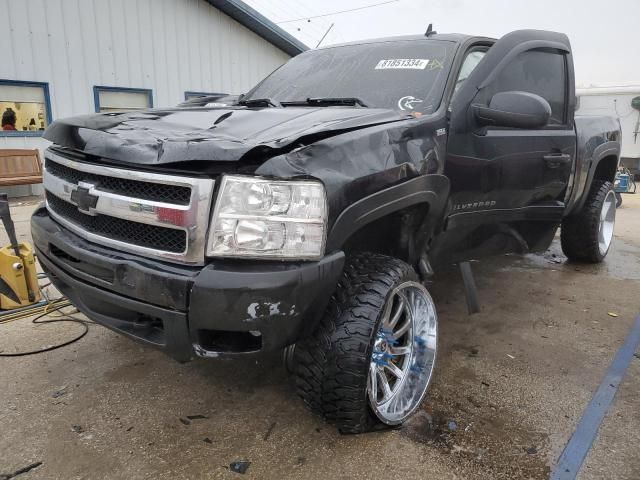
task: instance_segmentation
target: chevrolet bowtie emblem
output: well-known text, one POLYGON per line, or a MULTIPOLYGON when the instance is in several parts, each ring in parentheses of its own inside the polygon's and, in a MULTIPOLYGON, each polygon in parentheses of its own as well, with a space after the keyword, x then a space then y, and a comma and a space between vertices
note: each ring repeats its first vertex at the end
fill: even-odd
POLYGON ((96 207, 99 197, 91 194, 90 190, 96 186, 84 182, 80 182, 78 187, 72 191, 71 196, 71 201, 77 205, 79 211, 89 214, 92 214, 91 209, 96 207))

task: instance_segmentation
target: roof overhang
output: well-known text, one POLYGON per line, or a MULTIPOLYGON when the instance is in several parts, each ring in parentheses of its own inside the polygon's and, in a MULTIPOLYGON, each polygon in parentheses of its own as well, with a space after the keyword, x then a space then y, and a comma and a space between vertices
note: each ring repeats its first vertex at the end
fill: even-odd
POLYGON ((627 85, 596 86, 584 87, 576 87, 576 95, 613 95, 636 94, 640 94, 640 84, 631 84, 627 85))
POLYGON ((280 49, 291 56, 295 56, 309 49, 306 45, 298 40, 268 19, 242 1, 236 0, 207 0, 207 2, 280 49))

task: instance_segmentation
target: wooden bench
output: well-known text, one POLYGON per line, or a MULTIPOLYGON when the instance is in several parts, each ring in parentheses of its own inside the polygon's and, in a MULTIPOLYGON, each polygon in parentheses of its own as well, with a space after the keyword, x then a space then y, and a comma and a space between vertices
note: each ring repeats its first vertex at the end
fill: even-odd
POLYGON ((40 154, 38 149, 0 149, 0 187, 9 186, 26 185, 42 183, 42 165, 40 159, 40 154))

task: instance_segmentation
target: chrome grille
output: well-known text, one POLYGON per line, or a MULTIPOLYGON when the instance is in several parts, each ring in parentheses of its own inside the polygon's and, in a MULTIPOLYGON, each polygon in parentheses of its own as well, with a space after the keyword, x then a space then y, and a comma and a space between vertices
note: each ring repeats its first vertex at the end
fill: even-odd
POLYGON ((45 154, 44 184, 46 192, 47 208, 54 219, 87 240, 124 251, 181 263, 203 264, 205 244, 214 180, 135 171, 78 162, 48 149, 45 154))
POLYGON ((52 162, 48 162, 45 169, 54 176, 65 180, 71 183, 77 184, 81 181, 92 183, 97 186, 100 190, 119 194, 137 198, 182 205, 189 205, 192 190, 188 187, 152 183, 94 174, 73 169, 59 163, 52 162))
POLYGON ((51 194, 47 194, 47 204, 52 211, 91 233, 117 240, 144 247, 171 252, 180 253, 186 251, 186 234, 185 230, 179 230, 140 223, 136 223, 104 215, 91 216, 83 213, 73 204, 65 201, 51 194))

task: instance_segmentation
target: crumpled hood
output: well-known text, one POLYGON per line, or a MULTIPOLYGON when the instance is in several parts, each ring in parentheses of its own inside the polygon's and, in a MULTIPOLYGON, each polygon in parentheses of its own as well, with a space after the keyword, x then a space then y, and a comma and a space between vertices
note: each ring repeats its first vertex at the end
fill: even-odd
POLYGON ((192 161, 238 161, 250 152, 264 155, 265 159, 291 149, 344 132, 381 124, 405 120, 409 117, 393 110, 349 107, 306 107, 262 108, 227 107, 213 108, 152 110, 122 113, 96 114, 72 117, 53 122, 44 134, 45 138, 59 145, 83 151, 88 154, 120 162, 149 165, 170 164, 192 161))

